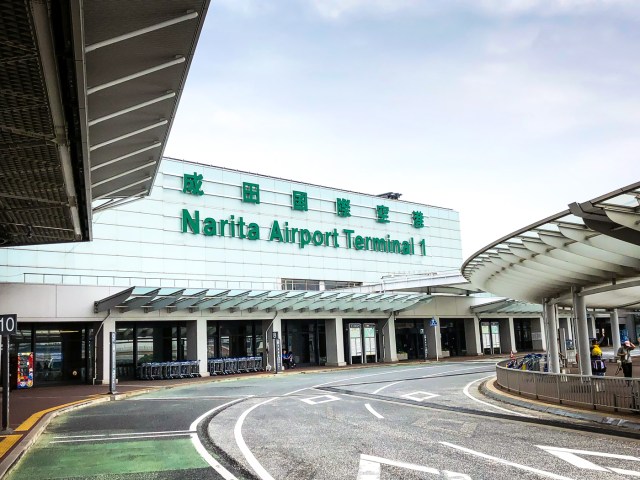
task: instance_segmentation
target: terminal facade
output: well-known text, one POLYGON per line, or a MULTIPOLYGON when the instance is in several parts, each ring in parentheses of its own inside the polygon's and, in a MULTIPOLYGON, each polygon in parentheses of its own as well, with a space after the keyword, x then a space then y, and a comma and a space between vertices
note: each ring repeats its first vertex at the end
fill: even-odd
MULTIPOLYGON (((200 372, 206 372, 206 358, 263 356, 269 366, 275 363, 274 333, 280 338, 282 347, 293 352, 297 364, 339 366, 355 363, 545 350, 547 339, 540 306, 512 303, 460 285, 443 294, 432 288, 393 288, 396 278, 436 278, 440 272, 457 272, 462 259, 458 212, 448 209, 172 159, 163 159, 150 196, 93 214, 93 242, 1 248, 0 297, 7 311, 18 312, 19 332, 11 341, 12 359, 19 353, 34 352, 34 385, 62 382, 99 383, 108 381, 109 333, 116 332, 116 360, 119 378, 133 378, 138 364, 148 361, 200 360, 200 372), (374 292, 367 285, 381 284, 374 292)), ((570 312, 559 311, 560 327, 565 329, 568 340, 574 337, 570 312)), ((606 332, 605 317, 591 316, 593 336, 606 332)), ((621 312, 621 325, 625 328, 627 319, 621 312)))

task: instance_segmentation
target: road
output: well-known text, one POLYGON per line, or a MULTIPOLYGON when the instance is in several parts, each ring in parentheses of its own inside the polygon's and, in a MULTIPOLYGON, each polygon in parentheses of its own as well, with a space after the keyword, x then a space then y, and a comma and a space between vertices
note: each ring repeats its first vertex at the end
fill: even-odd
POLYGON ((385 366, 304 374, 293 372, 273 377, 253 377, 221 382, 205 382, 83 408, 58 417, 8 478, 12 479, 92 478, 97 479, 351 479, 355 480, 448 478, 453 479, 612 479, 640 477, 640 435, 627 439, 618 432, 585 422, 572 421, 491 401, 477 393, 477 385, 496 370, 491 362, 450 362, 443 364, 385 366))

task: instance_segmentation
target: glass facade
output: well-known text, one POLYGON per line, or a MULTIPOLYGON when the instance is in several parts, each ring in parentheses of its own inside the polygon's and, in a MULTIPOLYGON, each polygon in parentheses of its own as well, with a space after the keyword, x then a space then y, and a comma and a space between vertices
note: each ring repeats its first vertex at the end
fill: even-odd
POLYGON ((241 357, 262 355, 264 348, 264 344, 262 332, 262 321, 209 321, 207 328, 207 350, 208 358, 241 357))
POLYGON ((396 347, 397 353, 406 353, 409 360, 414 359, 424 359, 424 342, 419 330, 424 329, 424 322, 421 318, 420 320, 396 321, 395 325, 396 341, 396 347))
POLYGON ((118 322, 116 328, 116 360, 117 374, 119 378, 134 378, 137 366, 142 363, 151 362, 158 362, 187 360, 187 331, 186 322, 118 322))
POLYGON ((326 363, 326 340, 324 320, 282 320, 282 327, 283 331, 281 344, 282 348, 294 353, 294 363, 304 365, 322 365, 326 363))
POLYGON ((90 383, 93 376, 93 356, 94 332, 92 324, 76 323, 64 323, 36 324, 22 323, 16 335, 12 336, 10 341, 11 373, 11 385, 15 387, 15 374, 17 367, 17 354, 33 352, 34 356, 34 386, 65 383, 90 383))
POLYGON ((450 356, 457 356, 466 355, 467 352, 464 319, 440 319, 441 343, 442 351, 448 351, 450 356))

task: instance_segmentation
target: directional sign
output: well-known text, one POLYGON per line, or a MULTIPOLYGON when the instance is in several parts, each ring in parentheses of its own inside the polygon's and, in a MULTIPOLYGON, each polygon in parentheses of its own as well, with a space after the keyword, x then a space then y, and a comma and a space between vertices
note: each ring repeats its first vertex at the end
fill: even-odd
POLYGON ((5 336, 15 335, 17 328, 17 314, 2 314, 0 317, 0 335, 5 336))
POLYGON ((433 327, 439 326, 438 325, 437 320, 434 318, 432 318, 430 322, 430 326, 433 327))

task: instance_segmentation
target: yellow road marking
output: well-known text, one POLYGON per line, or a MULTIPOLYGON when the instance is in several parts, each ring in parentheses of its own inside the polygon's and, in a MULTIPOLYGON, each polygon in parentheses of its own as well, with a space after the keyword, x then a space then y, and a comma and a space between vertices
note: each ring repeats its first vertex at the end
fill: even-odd
POLYGON ((4 456, 23 435, 7 435, 0 443, 0 458, 4 456))
POLYGON ((19 426, 14 431, 26 431, 33 427, 44 415, 50 412, 63 408, 86 402, 97 395, 93 395, 86 399, 81 400, 59 405, 37 412, 33 414, 19 426))

